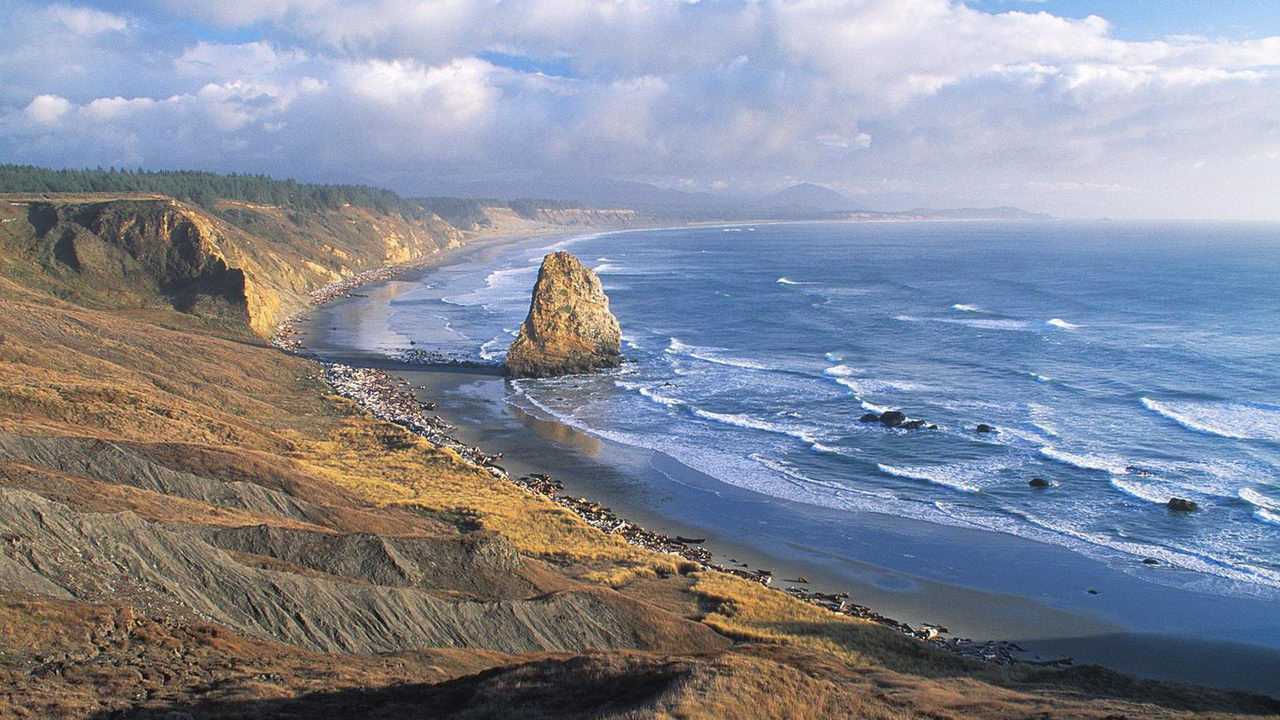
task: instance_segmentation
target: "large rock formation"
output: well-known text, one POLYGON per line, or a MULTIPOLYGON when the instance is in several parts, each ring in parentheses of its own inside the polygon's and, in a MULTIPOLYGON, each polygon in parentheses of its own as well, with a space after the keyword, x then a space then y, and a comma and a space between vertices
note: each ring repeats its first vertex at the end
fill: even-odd
POLYGON ((610 310, 598 276, 568 252, 557 252, 545 256, 535 285, 529 313, 507 355, 506 364, 507 374, 513 377, 545 377, 586 372, 620 365, 620 326, 610 310))

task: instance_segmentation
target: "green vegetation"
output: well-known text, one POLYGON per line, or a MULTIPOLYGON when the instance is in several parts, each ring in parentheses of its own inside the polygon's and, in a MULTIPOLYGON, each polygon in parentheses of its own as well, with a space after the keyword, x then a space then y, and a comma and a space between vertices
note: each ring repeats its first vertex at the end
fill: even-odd
MULTIPOLYGON (((264 175, 226 174, 198 171, 156 171, 109 168, 57 170, 26 165, 0 165, 0 192, 115 193, 149 193, 169 196, 210 209, 220 200, 288 208, 295 211, 315 211, 334 210, 350 205, 385 213, 398 213, 408 219, 424 219, 433 213, 458 228, 468 229, 485 226, 490 222, 483 209, 487 207, 507 207, 521 217, 534 219, 539 209, 580 209, 577 203, 544 199, 483 199, 436 197, 405 199, 391 190, 362 185, 301 183, 291 179, 281 180, 264 175)), ((242 217, 227 218, 234 222, 242 217)))
POLYGON ((34 166, 0 165, 0 192, 132 192, 162 194, 209 208, 218 200, 231 200, 262 205, 285 206, 303 210, 334 210, 350 204, 383 212, 399 212, 411 218, 423 212, 420 205, 405 200, 392 191, 368 186, 300 183, 292 179, 279 180, 263 175, 232 174, 228 175, 197 171, 155 171, 116 169, 53 170, 34 166))
POLYGON ((581 205, 577 203, 547 199, 512 199, 433 197, 412 198, 412 202, 433 213, 456 227, 465 229, 489 225, 489 219, 483 210, 487 207, 502 207, 510 209, 522 218, 535 219, 539 209, 581 209, 581 205))

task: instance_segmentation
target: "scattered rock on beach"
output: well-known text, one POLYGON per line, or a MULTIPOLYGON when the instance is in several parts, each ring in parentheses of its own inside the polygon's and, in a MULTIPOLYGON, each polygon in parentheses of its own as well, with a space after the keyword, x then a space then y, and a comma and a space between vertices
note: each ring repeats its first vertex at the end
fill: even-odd
POLYGON ((1168 501, 1167 506, 1170 511, 1179 512, 1189 512, 1196 511, 1200 508, 1197 503, 1193 501, 1181 498, 1174 497, 1168 501))
POLYGON ((595 272, 585 266, 571 254, 562 251, 549 254, 544 258, 534 288, 529 312, 509 350, 505 362, 507 374, 512 377, 547 377, 587 372, 598 369, 618 366, 621 362, 620 325, 609 309, 609 301, 595 272))

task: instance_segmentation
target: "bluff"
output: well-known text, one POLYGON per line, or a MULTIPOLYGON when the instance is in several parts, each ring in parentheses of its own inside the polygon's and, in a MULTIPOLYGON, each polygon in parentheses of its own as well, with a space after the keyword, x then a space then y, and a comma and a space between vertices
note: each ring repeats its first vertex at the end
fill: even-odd
POLYGON ((568 252, 555 252, 544 257, 533 291, 529 313, 507 354, 506 369, 510 377, 545 377, 585 372, 620 365, 620 326, 609 308, 609 301, 596 274, 568 252))
POLYGON ((57 297, 94 308, 174 309, 229 329, 267 336, 282 318, 307 306, 309 293, 326 284, 382 265, 422 261, 463 242, 463 233, 435 217, 412 218, 395 211, 382 211, 349 205, 334 209, 303 210, 220 200, 205 208, 162 196, 137 193, 0 193, 0 275, 21 277, 34 286, 57 297))

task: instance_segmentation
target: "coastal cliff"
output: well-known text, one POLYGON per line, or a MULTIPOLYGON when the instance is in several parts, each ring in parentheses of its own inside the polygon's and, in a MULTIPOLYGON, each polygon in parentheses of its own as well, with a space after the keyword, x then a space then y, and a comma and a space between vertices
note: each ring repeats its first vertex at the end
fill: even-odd
POLYGON ((543 261, 533 291, 529 312, 506 356, 506 373, 512 377, 544 377, 580 373, 620 365, 620 325, 612 313, 598 276, 571 254, 562 251, 547 255, 543 261))
POLYGON ((372 268, 421 260, 462 243, 463 233, 436 218, 413 219, 394 213, 349 206, 336 210, 308 210, 221 201, 206 209, 166 197, 141 194, 80 194, 0 195, 0 261, 57 296, 95 307, 169 308, 266 337, 282 318, 307 306, 307 294, 322 286, 372 268))

